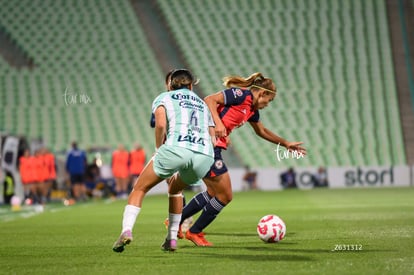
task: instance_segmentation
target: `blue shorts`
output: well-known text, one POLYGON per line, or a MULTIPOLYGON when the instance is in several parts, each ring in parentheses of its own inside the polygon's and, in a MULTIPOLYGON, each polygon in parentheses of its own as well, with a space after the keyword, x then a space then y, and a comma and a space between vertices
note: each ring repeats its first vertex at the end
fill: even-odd
POLYGON ((75 184, 83 184, 84 182, 84 174, 71 174, 70 176, 70 180, 72 185, 75 184))
POLYGON ((205 177, 210 178, 214 177, 219 176, 226 173, 228 170, 224 162, 221 154, 222 148, 220 147, 215 147, 214 150, 214 162, 210 169, 206 175, 205 177))

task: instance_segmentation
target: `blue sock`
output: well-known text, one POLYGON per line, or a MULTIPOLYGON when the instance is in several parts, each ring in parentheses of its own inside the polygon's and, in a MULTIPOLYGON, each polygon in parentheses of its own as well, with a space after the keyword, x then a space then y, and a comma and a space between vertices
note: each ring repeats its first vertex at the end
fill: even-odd
POLYGON ((225 206, 222 202, 221 202, 215 197, 209 201, 209 203, 203 208, 203 212, 194 224, 190 229, 191 234, 192 233, 199 233, 203 231, 216 217, 225 206))
POLYGON ((209 202, 211 198, 208 193, 209 192, 205 191, 200 193, 193 197, 191 201, 188 204, 187 203, 183 209, 182 216, 180 224, 186 219, 192 216, 201 210, 202 210, 205 205, 209 202))

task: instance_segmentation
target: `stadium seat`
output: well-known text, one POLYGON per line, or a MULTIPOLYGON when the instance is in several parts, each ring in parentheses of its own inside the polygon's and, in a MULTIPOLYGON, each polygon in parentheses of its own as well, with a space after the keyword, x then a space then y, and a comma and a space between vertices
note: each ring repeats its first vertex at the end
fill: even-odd
MULTIPOLYGON (((271 1, 257 5, 247 0, 217 1, 200 3, 199 9, 202 13, 194 12, 191 2, 159 0, 159 5, 166 18, 179 45, 195 72, 202 72, 202 90, 209 92, 216 90, 222 77, 227 74, 247 75, 257 70, 274 78, 279 88, 277 100, 261 115, 269 129, 288 135, 288 139, 306 139, 310 152, 318 152, 324 157, 310 158, 310 162, 299 162, 295 165, 375 165, 404 163, 404 155, 399 122, 394 81, 391 77, 393 73, 386 21, 380 19, 386 17, 384 3, 365 1, 279 1, 277 6, 271 1), (176 16, 178 10, 188 10, 188 22, 176 16), (237 7, 237 16, 227 13, 228 6, 237 7), (393 150, 380 142, 385 139, 392 141, 393 150), (277 114, 274 119, 264 119, 263 115, 277 114), (288 127, 294 127, 295 131, 287 131, 288 127), (263 12, 263 4, 269 12, 263 12), (215 49, 212 53, 203 49, 215 49), (193 39, 188 42, 188 33, 193 39), (256 13, 261 15, 250 19, 256 13), (372 131, 365 137, 365 131, 372 131)), ((275 166, 273 156, 261 151, 262 140, 246 138, 252 133, 244 132, 240 134, 240 128, 232 136, 233 147, 250 166, 275 166)))
MULTIPOLYGON (((274 79, 278 88, 277 98, 260 115, 266 127, 290 140, 303 140, 312 155, 301 161, 290 160, 282 163, 275 163, 274 145, 257 138, 249 126, 237 129, 232 136, 233 148, 249 166, 370 165, 402 164, 405 160, 388 31, 386 20, 386 7, 384 2, 351 0, 279 1, 263 0, 260 5, 249 0, 199 1, 195 10, 192 1, 156 0, 158 5, 178 46, 191 70, 202 80, 197 88, 207 95, 223 89, 221 82, 223 75, 236 74, 244 76, 259 71, 274 79)), ((0 99, 3 106, 0 110, 0 125, 9 131, 34 137, 42 136, 58 150, 66 148, 73 139, 80 138, 85 146, 104 145, 116 146, 120 141, 130 146, 139 140, 147 151, 153 151, 153 132, 148 127, 152 99, 164 89, 162 70, 128 1, 109 0, 105 1, 69 2, 62 0, 46 0, 42 1, 22 0, 18 3, 2 0, 0 12, 2 23, 19 46, 32 56, 37 66, 34 70, 16 70, 0 59, 0 99), (78 95, 85 94, 93 100, 88 104, 65 105, 64 95, 66 90, 78 95)))
POLYGON ((147 42, 129 2, 112 0, 103 2, 96 0, 85 3, 74 2, 70 5, 65 1, 37 1, 21 0, 18 6, 7 1, 3 1, 0 13, 4 26, 16 40, 34 59, 37 66, 34 71, 10 69, 8 64, 2 61, 0 65, 0 71, 4 76, 0 84, 6 88, 0 91, 1 102, 9 107, 1 108, 0 123, 9 131, 33 137, 41 136, 57 150, 68 147, 72 140, 79 139, 84 146, 106 145, 116 146, 118 142, 124 142, 128 147, 139 140, 147 151, 152 151, 153 143, 148 141, 147 131, 150 108, 139 107, 144 103, 147 107, 158 93, 165 88, 162 82, 163 76, 159 64, 147 42), (65 89, 78 96, 74 105, 67 105, 64 99, 65 89), (87 95, 93 100, 87 106, 79 102, 81 93, 87 95), (119 111, 113 110, 116 106, 119 111))

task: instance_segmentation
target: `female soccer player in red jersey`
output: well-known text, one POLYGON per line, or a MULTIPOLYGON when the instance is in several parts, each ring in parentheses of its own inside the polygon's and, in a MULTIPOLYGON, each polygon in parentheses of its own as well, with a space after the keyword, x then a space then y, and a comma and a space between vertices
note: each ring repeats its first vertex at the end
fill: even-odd
POLYGON ((232 195, 231 180, 227 168, 222 159, 221 152, 226 149, 229 141, 228 137, 234 128, 238 127, 248 122, 258 136, 274 144, 279 144, 289 150, 296 150, 304 155, 306 154, 306 149, 301 146, 303 142, 290 142, 280 137, 268 129, 260 122, 259 115, 259 110, 265 108, 276 97, 276 87, 272 79, 264 77, 261 73, 255 73, 246 78, 238 76, 229 76, 224 78, 224 84, 227 89, 208 96, 205 100, 212 114, 215 124, 215 133, 217 138, 217 142, 215 148, 215 161, 207 175, 203 180, 207 186, 207 190, 194 196, 192 200, 184 207, 181 221, 182 221, 202 210, 201 215, 189 230, 185 234, 186 239, 190 240, 198 246, 212 246, 212 244, 205 239, 203 231, 216 217, 224 207, 230 203, 232 199, 232 195))

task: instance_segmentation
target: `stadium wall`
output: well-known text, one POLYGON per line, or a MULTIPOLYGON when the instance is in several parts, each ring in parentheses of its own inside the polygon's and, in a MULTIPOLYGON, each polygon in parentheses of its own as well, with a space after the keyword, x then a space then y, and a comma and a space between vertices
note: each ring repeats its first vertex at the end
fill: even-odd
MULTIPOLYGON (((414 166, 367 166, 363 167, 357 166, 350 166, 348 167, 327 167, 327 173, 329 188, 346 188, 369 187, 393 187, 414 186, 413 180, 414 166)), ((271 169, 257 169, 258 175, 257 181, 258 189, 263 190, 282 190, 280 175, 287 169, 271 169)), ((301 189, 309 189, 313 188, 312 175, 316 174, 318 167, 311 167, 309 168, 295 168, 297 187, 301 189)), ((242 177, 244 173, 244 169, 232 169, 230 172, 232 179, 233 190, 238 191, 242 190, 242 177)))
MULTIPOLYGON (((405 187, 414 186, 414 166, 359 166, 337 167, 328 167, 327 169, 329 188, 370 188, 393 187, 405 187)), ((258 190, 269 191, 283 190, 281 183, 280 175, 287 169, 262 168, 256 170, 258 174, 257 179, 258 190)), ((314 188, 311 179, 312 175, 316 174, 318 167, 310 167, 306 168, 295 168, 297 187, 300 189, 310 189, 314 188)), ((243 176, 246 171, 242 168, 231 168, 229 171, 232 182, 232 187, 234 192, 238 192, 243 190, 243 176)), ((152 194, 158 194, 167 193, 167 183, 161 183, 149 192, 152 194)), ((205 190, 205 186, 199 186, 198 188, 205 190)))
MULTIPOLYGON (((329 188, 370 188, 393 187, 405 187, 414 186, 414 166, 400 165, 402 166, 360 166, 338 167, 327 167, 327 172, 329 188)), ((287 168, 263 168, 261 169, 256 169, 257 174, 257 186, 259 190, 266 191, 270 191, 283 190, 281 182, 280 176, 287 168)), ((310 167, 306 168, 295 168, 297 188, 302 189, 310 189, 314 188, 312 181, 312 175, 316 174, 318 167, 310 167)), ((246 171, 242 168, 230 168, 229 171, 232 182, 232 188, 234 192, 243 191, 243 176, 246 171)), ((167 194, 167 186, 166 182, 162 182, 154 187, 148 194, 167 194)), ((23 199, 23 189, 18 173, 16 173, 15 182, 15 194, 23 199)), ((0 170, 0 204, 4 203, 3 197, 4 189, 4 173, 0 170)), ((202 184, 195 187, 194 191, 205 190, 205 186, 202 184)))

